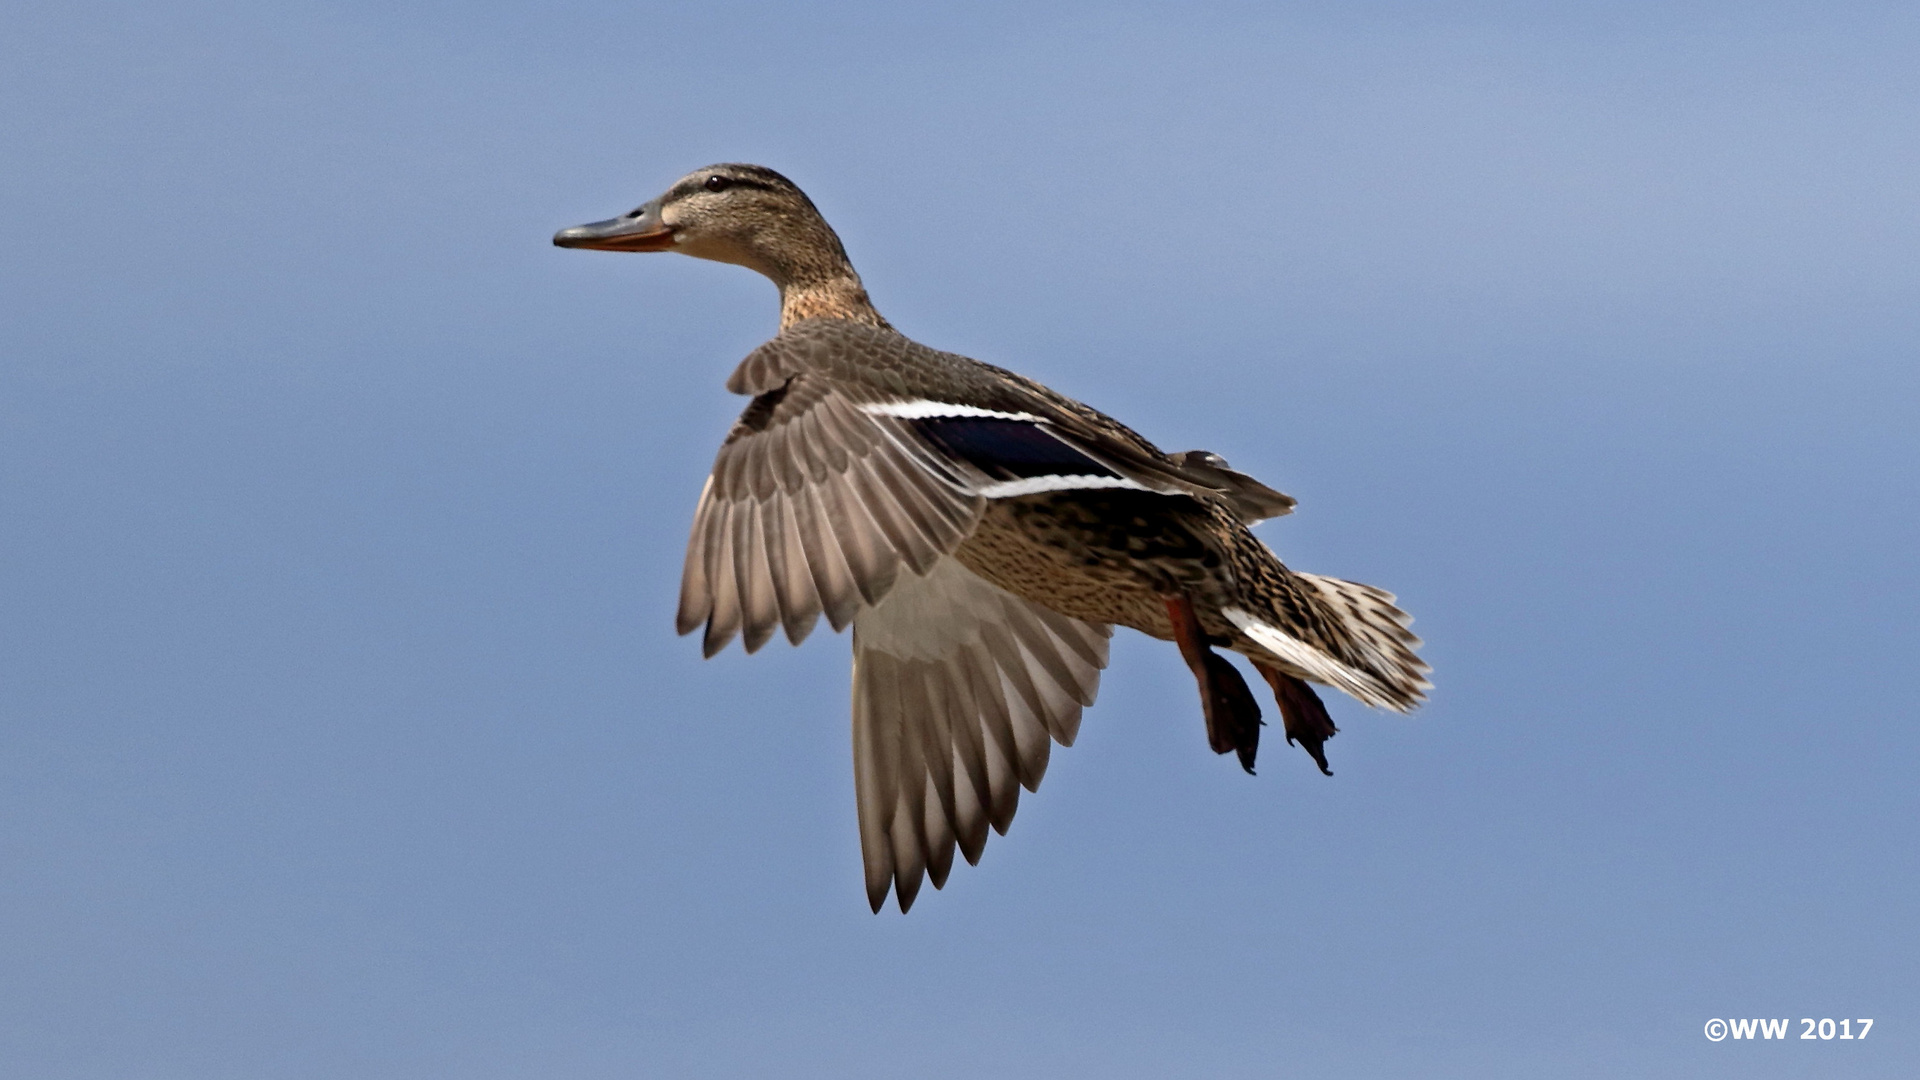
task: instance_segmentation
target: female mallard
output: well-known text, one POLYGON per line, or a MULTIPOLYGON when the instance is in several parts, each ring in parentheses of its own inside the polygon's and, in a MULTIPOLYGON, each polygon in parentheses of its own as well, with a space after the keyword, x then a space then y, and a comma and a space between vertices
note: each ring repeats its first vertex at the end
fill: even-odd
POLYGON ((1273 688, 1286 731, 1327 771, 1322 745, 1337 730, 1308 681, 1327 683, 1371 705, 1409 712, 1429 687, 1407 616, 1379 588, 1288 570, 1246 525, 1290 512, 1295 502, 1201 450, 1168 455, 1121 423, 1015 373, 918 344, 895 331, 873 307, 838 238, 805 194, 782 175, 757 165, 724 164, 697 170, 627 216, 559 231, 556 246, 619 251, 671 251, 750 267, 781 289, 781 332, 739 364, 726 386, 753 399, 724 441, 694 517, 676 621, 683 635, 702 625, 708 657, 740 633, 752 653, 780 628, 798 645, 823 612, 836 630, 854 625, 853 735, 860 828, 869 900, 876 912, 892 886, 902 912, 911 907, 924 874, 943 886, 957 845, 970 864, 978 861, 990 826, 1004 835, 1023 787, 1035 791, 1048 762, 1049 738, 1070 746, 1105 664, 1114 623, 1175 643, 1198 681, 1210 746, 1253 771, 1261 714, 1242 676, 1213 646, 1243 653, 1273 688))

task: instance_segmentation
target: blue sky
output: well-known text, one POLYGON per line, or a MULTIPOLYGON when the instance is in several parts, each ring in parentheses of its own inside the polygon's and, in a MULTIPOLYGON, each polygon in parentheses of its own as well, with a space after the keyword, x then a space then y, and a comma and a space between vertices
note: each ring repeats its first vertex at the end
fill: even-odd
POLYGON ((826 1076, 1909 1076, 1920 1065, 1914 704, 1920 469, 1920 18, 1894 4, 984 4, 903 13, 887 6, 16 4, 0 34, 0 866, 0 1061, 42 1078, 826 1076), (720 383, 776 322, 772 287, 743 270, 685 259, 555 251, 552 230, 628 209, 696 165, 755 160, 792 175, 837 225, 883 313, 917 339, 1021 370, 1121 417, 1168 448, 1209 447, 1302 501, 1260 533, 1292 566, 1386 585, 1419 617, 1438 689, 1411 720, 1336 702, 1331 781, 1297 751, 1271 748, 1256 779, 1207 751, 1191 680, 1171 648, 1123 632, 1099 703, 1006 836, 908 915, 866 913, 854 830, 844 638, 701 660, 670 619, 689 511, 737 401, 720 383), (1868 1041, 1707 1042, 1709 1017, 1875 1017, 1868 1041))

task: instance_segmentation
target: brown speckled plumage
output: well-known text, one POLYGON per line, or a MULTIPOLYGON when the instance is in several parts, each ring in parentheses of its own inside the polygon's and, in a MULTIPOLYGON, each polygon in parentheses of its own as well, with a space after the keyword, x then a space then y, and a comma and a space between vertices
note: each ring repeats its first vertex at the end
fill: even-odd
POLYGON ((854 757, 869 897, 876 910, 891 888, 905 911, 924 878, 943 885, 957 847, 971 863, 981 855, 988 827, 1005 832, 1022 788, 1036 789, 1052 742, 1071 744, 1083 707, 1092 703, 1113 624, 1176 642, 1199 683, 1209 745, 1253 770, 1262 721, 1243 677, 1212 646, 1244 654, 1273 690, 1289 742, 1299 741, 1325 771, 1323 744, 1337 729, 1308 682, 1329 684, 1369 704, 1408 712, 1429 688, 1406 617, 1380 589, 1289 570, 1246 526, 1291 511, 1294 501, 1202 450, 1169 455, 1121 423, 1014 373, 910 341, 879 316, 834 233, 800 189, 763 166, 721 165, 695 171, 628 216, 560 232, 556 245, 638 251, 672 250, 755 268, 781 288, 781 333, 742 361, 726 385, 753 399, 724 441, 694 518, 677 621, 682 634, 702 627, 708 656, 739 634, 752 652, 781 629, 797 644, 824 614, 836 630, 854 625, 854 757))

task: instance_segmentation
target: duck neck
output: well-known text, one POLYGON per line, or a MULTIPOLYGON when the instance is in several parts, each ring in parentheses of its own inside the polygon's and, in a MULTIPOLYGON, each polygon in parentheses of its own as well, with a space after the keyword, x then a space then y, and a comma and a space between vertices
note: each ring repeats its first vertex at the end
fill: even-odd
POLYGON ((849 266, 844 275, 822 279, 780 282, 781 302, 781 329, 784 330, 800 320, 816 318, 840 319, 891 330, 890 325, 877 311, 858 277, 849 266))
POLYGON ((839 238, 815 213, 800 219, 796 233, 784 235, 765 249, 761 270, 778 285, 782 300, 781 325, 783 330, 800 320, 815 318, 840 319, 886 329, 892 329, 872 303, 839 238))

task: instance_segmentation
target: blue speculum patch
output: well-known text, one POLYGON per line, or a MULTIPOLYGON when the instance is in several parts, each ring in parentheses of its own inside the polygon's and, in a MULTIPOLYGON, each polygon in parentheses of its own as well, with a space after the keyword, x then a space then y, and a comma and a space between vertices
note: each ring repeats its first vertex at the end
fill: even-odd
POLYGON ((907 421, 929 444, 956 459, 967 461, 993 479, 1002 481, 1060 475, 1114 477, 1121 475, 1068 444, 1031 421, 982 417, 931 417, 907 421))

